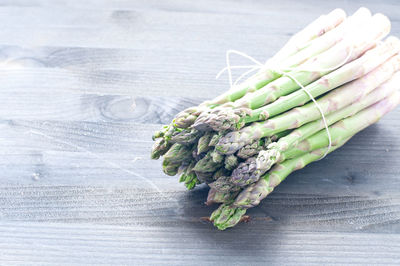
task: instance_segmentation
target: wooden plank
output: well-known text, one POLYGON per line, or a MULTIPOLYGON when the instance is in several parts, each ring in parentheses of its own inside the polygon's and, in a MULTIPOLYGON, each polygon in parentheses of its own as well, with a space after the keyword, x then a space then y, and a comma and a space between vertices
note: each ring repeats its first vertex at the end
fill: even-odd
POLYGON ((320 10, 317 16, 326 10, 334 9, 339 6, 351 12, 363 5, 367 6, 380 12, 385 11, 389 11, 396 12, 396 10, 390 10, 391 7, 396 6, 397 0, 386 0, 380 3, 372 0, 357 0, 350 2, 327 2, 319 5, 315 5, 315 1, 311 0, 305 0, 300 3, 288 0, 283 0, 272 4, 268 2, 247 0, 239 1, 221 0, 212 4, 208 1, 201 1, 194 3, 184 0, 166 0, 161 2, 156 0, 138 1, 115 0, 111 1, 103 0, 89 0, 87 1, 71 0, 66 3, 62 1, 40 0, 2 0, 2 5, 8 7, 50 7, 55 8, 59 7, 92 10, 118 10, 147 9, 185 12, 212 13, 254 14, 264 14, 267 12, 277 11, 285 7, 287 12, 281 12, 283 16, 287 13, 293 13, 294 15, 298 12, 320 10))
POLYGON ((22 100, 26 97, 37 97, 43 100, 49 100, 50 95, 56 96, 60 93, 60 97, 53 97, 53 101, 62 100, 63 96, 69 94, 94 94, 127 95, 133 97, 141 96, 168 97, 200 97, 204 98, 205 95, 216 95, 224 91, 229 87, 226 82, 221 81, 217 82, 214 79, 214 75, 210 73, 206 79, 207 74, 205 74, 203 79, 189 75, 177 82, 179 73, 164 73, 165 77, 161 75, 155 76, 155 72, 128 72, 107 70, 105 71, 76 71, 53 69, 24 69, 17 71, 0 71, 1 78, 0 80, 3 84, 5 100, 17 102, 19 98, 22 100))
MULTIPOLYGON (((171 2, 158 9, 154 8, 155 4, 144 5, 139 1, 129 10, 119 10, 98 12, 94 15, 82 15, 82 11, 76 8, 52 5, 52 12, 46 12, 46 8, 31 8, 27 7, 12 9, 5 7, 4 20, 15 21, 19 18, 27 17, 26 21, 19 19, 19 23, 8 24, 0 33, 1 43, 11 44, 43 46, 47 45, 58 46, 111 47, 119 48, 142 47, 179 51, 189 47, 193 49, 224 51, 231 48, 241 48, 245 47, 247 52, 256 51, 268 44, 268 51, 263 51, 262 56, 271 49, 273 51, 282 45, 282 41, 316 17, 335 8, 337 4, 327 5, 315 5, 313 1, 294 4, 288 1, 282 1, 271 8, 267 2, 254 3, 245 1, 234 4, 228 2, 216 4, 211 1, 205 1, 199 5, 189 5, 185 3, 180 10, 173 10, 171 2), (77 27, 64 27, 72 23, 78 23, 77 27), (238 38, 242 32, 246 32, 246 38, 238 38), (208 25, 213 25, 213 31, 208 30, 208 25), (277 10, 285 10, 285 12, 274 12, 277 10), (250 13, 252 19, 247 19, 250 13), (64 12, 67 8, 71 12, 64 12), (55 19, 56 25, 52 24, 55 19)), ((362 4, 370 4, 371 10, 380 11, 394 18, 399 14, 396 8, 390 8, 390 4, 383 6, 372 1, 362 4)), ((355 4, 343 5, 350 12, 356 9, 355 4)), ((398 29, 398 22, 394 20, 394 27, 398 29)), ((49 2, 45 1, 41 4, 47 7, 49 2)))
MULTIPOLYGON (((200 218, 208 215, 216 207, 203 205, 208 189, 203 185, 188 193, 175 178, 163 175, 159 163, 148 158, 152 132, 168 121, 180 110, 226 90, 226 78, 219 81, 212 80, 224 63, 224 52, 228 49, 240 49, 261 60, 265 59, 276 51, 290 35, 317 16, 336 7, 337 2, 319 3, 309 0, 298 2, 285 0, 277 2, 233 1, 79 1, 18 0, 0 2, 0 82, 1 86, 0 129, 0 262, 6 264, 127 264, 222 265, 355 264, 399 264, 400 207, 399 177, 400 151, 398 110, 387 116, 378 124, 363 131, 342 148, 324 159, 292 175, 257 208, 250 210, 251 222, 228 231, 219 232, 200 218)), ((350 13, 361 5, 367 5, 375 12, 382 11, 392 19, 394 35, 400 32, 399 10, 396 1, 388 0, 384 3, 368 0, 339 3, 350 13)))
MULTIPOLYGON (((83 16, 82 11, 71 9, 67 13, 64 8, 53 8, 52 14, 48 14, 46 9, 37 9, 31 10, 27 8, 10 12, 7 8, 4 13, 4 20, 11 21, 16 20, 17 14, 21 17, 21 12, 26 14, 27 19, 17 24, 13 23, 7 25, 0 33, 0 39, 3 44, 31 45, 42 46, 48 45, 53 46, 78 46, 83 47, 134 48, 160 49, 166 51, 172 50, 177 51, 188 47, 192 50, 208 48, 210 50, 226 45, 232 45, 230 41, 241 31, 251 29, 248 33, 249 39, 237 39, 237 43, 249 43, 249 40, 268 41, 267 35, 261 35, 257 33, 264 29, 269 20, 265 15, 254 15, 251 21, 245 21, 246 16, 238 14, 234 16, 221 13, 206 13, 198 14, 190 12, 157 11, 149 10, 116 11, 98 14, 103 15, 100 20, 97 16, 83 16), (209 31, 207 27, 208 23, 215 24, 215 31, 209 31), (200 24, 196 22, 200 17, 209 22, 200 24), (72 27, 66 27, 63 25, 70 25, 70 21, 79 21, 72 27), (50 24, 57 17, 55 25, 50 24), (33 17, 36 19, 28 19, 33 17)), ((269 27, 269 37, 283 34, 278 30, 282 27, 269 27)), ((278 17, 272 11, 270 16, 278 17)))
MULTIPOLYGON (((39 93, 22 92, 9 93, 3 92, 2 97, 4 104, 0 105, 0 117, 7 117, 8 120, 47 120, 70 121, 102 122, 133 123, 152 123, 169 124, 175 115, 182 110, 202 102, 198 99, 177 97, 144 97, 132 95, 110 95, 66 93, 57 93, 55 98, 51 96, 55 94, 50 92, 39 93)), ((46 90, 43 86, 41 89, 46 90)))
MULTIPOLYGON (((59 181, 55 179, 52 185, 10 186, 0 188, 0 212, 3 222, 39 222, 83 224, 109 224, 135 227, 145 225, 153 227, 167 227, 174 226, 184 229, 200 227, 204 224, 203 217, 208 217, 217 206, 207 206, 203 204, 208 190, 203 186, 192 192, 185 192, 183 187, 163 181, 153 182, 164 189, 163 193, 156 192, 143 183, 134 185, 134 181, 126 179, 122 187, 122 176, 118 181, 107 186, 107 181, 100 178, 95 186, 88 184, 80 186, 66 185, 54 185, 59 181)), ((292 189, 288 194, 279 189, 257 208, 251 209, 248 213, 251 217, 251 221, 246 224, 239 224, 237 228, 250 231, 258 230, 272 231, 276 229, 283 230, 318 232, 359 232, 400 234, 400 196, 393 194, 386 196, 377 196, 372 194, 368 196, 339 195, 329 195, 313 194, 309 191, 304 194, 298 194, 292 189)), ((205 228, 211 232, 216 230, 208 222, 205 228)))
MULTIPOLYGON (((0 190, 1 205, 0 212, 5 220, 68 222, 93 222, 98 223, 167 225, 181 220, 199 223, 200 217, 209 215, 212 209, 203 205, 208 190, 203 186, 194 192, 186 192, 175 178, 163 176, 158 162, 152 161, 147 157, 151 146, 150 134, 160 126, 156 124, 102 123, 79 122, 29 121, 15 120, 3 125, 0 135, 1 141, 0 172, 7 172, 0 179, 3 185, 0 190), (159 187, 164 194, 155 191, 154 186, 159 187)), ((397 187, 400 181, 396 166, 400 163, 398 134, 398 126, 392 124, 398 116, 397 111, 389 115, 379 124, 369 128, 354 138, 342 148, 321 161, 291 175, 260 207, 249 212, 256 218, 254 223, 269 227, 278 224, 292 230, 334 231, 338 230, 345 231, 364 230, 370 232, 388 231, 399 234, 399 203, 400 197, 397 187)))
POLYGON ((188 228, 181 228, 177 226, 166 227, 149 227, 145 225, 138 227, 128 227, 56 224, 42 223, 0 223, 0 241, 2 261, 9 264, 23 264, 29 260, 29 264, 51 265, 58 264, 130 264, 203 265, 266 265, 280 265, 283 261, 284 265, 312 265, 353 264, 368 265, 372 264, 393 265, 397 264, 400 258, 399 236, 387 234, 321 233, 309 233, 280 230, 265 231, 259 228, 253 230, 235 229, 229 232, 214 232, 201 225, 188 228))

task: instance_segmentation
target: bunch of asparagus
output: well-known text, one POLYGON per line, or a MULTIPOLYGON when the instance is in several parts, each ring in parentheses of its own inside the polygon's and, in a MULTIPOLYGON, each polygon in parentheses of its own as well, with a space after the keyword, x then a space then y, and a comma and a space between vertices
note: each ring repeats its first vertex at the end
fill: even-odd
POLYGON ((400 79, 400 40, 391 36, 382 41, 390 32, 390 21, 382 14, 371 15, 369 9, 361 8, 348 18, 343 10, 337 9, 317 19, 291 38, 285 46, 277 53, 254 75, 214 99, 183 111, 177 115, 170 125, 165 126, 152 137, 155 141, 151 155, 154 160, 163 155, 163 171, 168 175, 180 175, 179 181, 184 183, 189 190, 205 182, 210 188, 206 204, 222 203, 209 217, 216 227, 222 230, 235 225, 242 219, 247 209, 256 206, 281 182, 291 173, 324 156, 345 144, 355 134, 377 121, 400 103, 400 94, 398 90, 400 79))

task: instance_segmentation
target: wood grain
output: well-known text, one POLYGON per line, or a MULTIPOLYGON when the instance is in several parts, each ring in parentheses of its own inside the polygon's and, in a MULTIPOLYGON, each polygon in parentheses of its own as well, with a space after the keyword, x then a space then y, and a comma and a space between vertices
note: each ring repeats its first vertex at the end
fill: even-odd
MULTIPOLYGON (((148 154, 152 143, 149 136, 160 125, 154 124, 99 123, 85 122, 17 121, 5 125, 0 135, 6 141, 0 144, 4 157, 0 157, 0 170, 8 173, 2 182, 9 185, 0 191, 0 198, 5 201, 1 211, 5 220, 113 223, 122 225, 141 224, 167 224, 180 221, 176 217, 183 216, 183 220, 199 222, 201 216, 207 216, 214 209, 203 205, 208 189, 203 186, 194 192, 186 192, 174 177, 167 177, 161 174, 160 163, 149 159, 148 154), (24 143, 13 142, 11 136, 24 139, 24 143), (159 186, 165 195, 155 191, 152 185, 159 186)), ((385 139, 376 137, 384 132, 389 139, 396 140, 397 127, 390 125, 398 115, 398 110, 388 116, 379 124, 369 128, 355 137, 341 149, 333 153, 323 160, 291 175, 276 191, 277 199, 272 194, 260 207, 249 212, 255 217, 271 217, 276 223, 291 229, 341 231, 365 230, 371 232, 398 232, 397 221, 400 217, 399 208, 400 195, 397 188, 400 180, 396 169, 390 170, 390 165, 399 165, 400 158, 391 154, 400 152, 399 141, 389 142, 385 139), (371 154, 371 141, 375 141, 374 158, 371 154), (376 177, 385 175, 384 182, 376 177), (358 158, 355 165, 353 158, 358 158)))
MULTIPOLYGON (((400 136, 400 110, 394 111, 377 124, 360 133, 342 148, 321 161, 291 175, 260 206, 249 211, 251 221, 221 233, 203 220, 216 206, 203 205, 209 188, 203 185, 189 192, 173 177, 164 176, 159 162, 148 159, 152 133, 171 120, 177 112, 227 90, 227 79, 215 80, 215 75, 225 64, 224 53, 229 49, 241 50, 260 60, 268 58, 293 34, 317 16, 339 6, 351 13, 364 4, 374 12, 382 12, 391 18, 393 35, 400 34, 400 10, 396 0, 374 1, 276 1, 157 1, 91 0, 87 1, 1 0, 0 5, 0 204, 0 264, 9 265, 107 264, 126 265, 264 265, 393 264, 399 264, 400 202, 400 136)), ((248 63, 236 57, 234 63, 248 63)))
POLYGON ((147 226, 137 227, 95 226, 82 224, 76 225, 41 223, 42 224, 1 223, 0 228, 0 241, 7 240, 7 245, 1 245, 2 262, 20 264, 28 261, 33 264, 50 265, 55 262, 59 264, 141 264, 146 261, 150 261, 154 264, 173 265, 238 265, 242 264, 263 265, 267 264, 304 265, 349 264, 349 257, 353 264, 374 264, 395 265, 399 259, 399 236, 387 234, 319 233, 296 232, 283 230, 271 231, 266 231, 261 228, 255 228, 251 231, 238 229, 233 229, 232 233, 222 232, 211 232, 206 225, 200 225, 182 228, 173 226, 167 227, 151 227, 147 226), (106 259, 104 254, 108 255, 106 259))

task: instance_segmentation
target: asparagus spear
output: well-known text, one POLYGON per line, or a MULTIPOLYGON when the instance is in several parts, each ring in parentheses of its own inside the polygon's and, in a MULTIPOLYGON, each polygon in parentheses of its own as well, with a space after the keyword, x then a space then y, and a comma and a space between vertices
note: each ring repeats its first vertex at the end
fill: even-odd
POLYGON ((257 172, 257 164, 256 157, 250 157, 245 161, 239 164, 237 168, 233 170, 232 174, 229 180, 230 183, 240 187, 244 187, 252 183, 256 182, 259 178, 260 176, 256 174, 257 172))
POLYGON ((340 24, 335 28, 326 33, 322 36, 315 39, 309 42, 305 48, 303 48, 291 56, 283 60, 276 60, 272 57, 266 64, 266 69, 269 66, 295 66, 305 62, 305 61, 313 56, 321 53, 327 50, 340 41, 347 37, 356 28, 362 27, 363 24, 367 23, 371 16, 371 12, 366 8, 362 7, 356 11, 353 15, 346 19, 340 24))
POLYGON ((171 143, 168 143, 165 139, 161 138, 157 138, 159 139, 156 139, 153 145, 151 152, 151 159, 158 159, 168 151, 171 146, 171 143))
MULTIPOLYGON (((375 123, 384 115, 395 108, 400 103, 400 93, 396 90, 395 92, 376 103, 350 117, 343 119, 329 127, 333 146, 336 145, 346 139, 357 133, 370 125, 375 123)), ((289 157, 300 153, 306 151, 318 149, 328 145, 329 141, 325 130, 320 130, 319 132, 304 140, 297 145, 294 150, 287 152, 285 156, 289 157)))
MULTIPOLYGON (((399 52, 400 48, 400 41, 394 37, 388 39, 385 43, 369 51, 357 60, 347 64, 335 71, 327 75, 306 87, 314 98, 345 83, 361 77, 383 63, 390 57, 399 52)), ((263 137, 279 132, 275 129, 274 120, 270 118, 270 121, 261 122, 257 122, 238 131, 229 133, 220 139, 216 149, 223 154, 232 154, 245 145, 263 137)), ((262 108, 264 118, 282 113, 294 107, 302 105, 310 100, 309 96, 304 91, 299 90, 262 108)))
MULTIPOLYGON (((256 121, 263 120, 287 110, 285 105, 282 106, 282 101, 287 101, 298 95, 305 96, 308 102, 309 99, 307 94, 300 89, 298 82, 303 85, 307 85, 330 72, 327 68, 339 65, 350 55, 349 61, 353 60, 375 45, 376 41, 381 39, 389 33, 390 27, 390 21, 384 16, 380 14, 376 14, 372 18, 356 35, 341 42, 325 52, 310 59, 300 67, 305 69, 316 70, 310 71, 294 70, 288 73, 291 76, 284 76, 272 82, 262 89, 247 95, 234 103, 236 109, 228 108, 216 108, 210 113, 203 113, 196 121, 193 126, 200 130, 207 130, 211 128, 216 131, 223 130, 229 130, 239 129, 248 123, 256 121), (282 96, 290 94, 293 94, 276 101, 275 100, 282 96)), ((330 78, 332 83, 339 82, 343 79, 354 79, 346 66, 351 64, 350 63, 326 76, 330 78), (336 78, 332 77, 336 74, 336 78)), ((313 87, 325 88, 331 84, 324 84, 324 76, 320 82, 314 82, 313 87)), ((351 62, 352 67, 358 67, 360 66, 351 62)), ((359 64, 361 60, 356 60, 359 64)))
POLYGON ((210 151, 206 153, 206 154, 203 158, 196 163, 193 170, 200 173, 211 173, 215 171, 221 167, 221 163, 219 162, 215 162, 213 159, 213 155, 214 151, 210 151))
MULTIPOLYGON (((311 23, 307 26, 301 31, 291 37, 287 43, 272 57, 272 61, 276 61, 289 55, 292 55, 310 45, 310 40, 316 39, 325 33, 333 29, 345 20, 346 16, 345 12, 341 9, 336 9, 326 15, 323 15, 311 23)), ((358 10, 367 13, 370 11, 365 8, 361 8, 358 10)))
POLYGON ((171 146, 170 140, 172 135, 178 131, 172 126, 170 125, 166 125, 168 126, 163 126, 162 130, 155 132, 155 133, 152 137, 152 139, 156 141, 155 142, 152 148, 151 153, 151 158, 154 159, 158 159, 160 156, 165 154, 171 146))
MULTIPOLYGON (((294 141, 289 146, 284 137, 280 143, 282 149, 279 149, 277 143, 271 144, 267 150, 260 151, 255 162, 256 167, 248 168, 244 168, 248 162, 241 163, 232 173, 232 178, 230 182, 242 187, 258 180, 260 176, 270 169, 273 164, 292 158, 299 156, 306 152, 320 148, 323 145, 328 141, 323 122, 319 120, 299 128, 287 139, 294 141), (326 138, 325 142, 320 140, 323 136, 326 138), (312 136, 310 135, 319 132, 312 136)), ((379 88, 373 91, 364 98, 355 103, 332 114, 326 117, 327 124, 331 125, 340 120, 344 123, 352 123, 347 121, 353 121, 367 111, 369 106, 382 100, 398 89, 398 84, 400 81, 400 72, 398 72, 394 78, 384 84, 379 88), (360 111, 362 112, 356 115, 360 111)), ((337 124, 329 127, 333 144, 341 140, 347 136, 337 129, 337 124)), ((362 130, 358 127, 367 126, 369 122, 367 119, 364 123, 355 123, 356 127, 347 126, 346 129, 358 132, 362 130)), ((372 106, 372 110, 376 107, 372 106)))
POLYGON ((182 145, 184 144, 174 143, 168 151, 164 156, 164 160, 175 163, 182 163, 182 162, 190 160, 192 157, 192 149, 190 146, 182 145))
POLYGON ((181 129, 177 130, 171 135, 170 140, 169 142, 172 143, 188 144, 192 144, 196 142, 200 137, 202 134, 203 133, 198 131, 198 130, 191 128, 187 129, 181 129))
MULTIPOLYGON (((335 9, 326 16, 322 16, 304 29, 292 37, 288 42, 271 60, 275 62, 279 61, 283 67, 294 67, 299 65, 309 58, 328 49, 340 40, 346 27, 334 28, 342 23, 346 16, 344 11, 340 9, 335 9)), ((202 112, 228 102, 232 102, 242 97, 247 93, 260 89, 272 81, 280 77, 282 75, 265 67, 245 82, 224 93, 213 100, 204 102, 200 106, 188 108, 177 115, 173 125, 182 128, 186 128, 190 126, 202 112)), ((371 14, 367 8, 360 8, 353 16, 353 20, 360 20, 371 14)))
POLYGON ((173 176, 177 174, 180 166, 181 166, 181 163, 172 162, 165 160, 164 160, 162 164, 163 168, 163 172, 168 175, 171 176, 173 176))
MULTIPOLYGON (((293 171, 303 168, 308 164, 322 157, 327 151, 328 142, 326 132, 322 131, 308 139, 307 149, 311 149, 317 147, 323 147, 293 159, 287 160, 277 165, 261 179, 255 183, 249 186, 240 193, 232 204, 223 204, 215 211, 211 215, 210 220, 213 221, 215 226, 222 230, 237 224, 245 213, 247 208, 253 207, 259 204, 262 199, 263 199, 293 171)), ((342 120, 330 127, 331 135, 336 136, 334 146, 327 152, 331 152, 341 146, 354 134, 368 126, 378 121, 382 116, 395 108, 400 102, 400 94, 398 90, 396 92, 368 108, 351 117, 342 120)))
MULTIPOLYGON (((249 186, 241 192, 240 192, 233 203, 225 203, 220 205, 211 215, 210 219, 218 229, 223 230, 227 228, 235 226, 241 219, 246 212, 247 208, 253 207, 259 204, 259 202, 272 192, 274 188, 278 185, 291 173, 304 167, 308 164, 321 158, 326 151, 327 148, 323 148, 293 159, 289 160, 277 165, 261 179, 256 183, 249 186)), ((331 152, 345 143, 340 143, 339 145, 331 148, 330 152, 331 152)))
MULTIPOLYGON (((261 151, 257 159, 257 162, 259 174, 261 174, 266 171, 276 162, 280 162, 290 157, 293 157, 293 152, 298 156, 296 152, 299 149, 291 149, 292 147, 296 147, 302 141, 317 132, 325 128, 322 118, 313 122, 307 124, 295 130, 290 134, 269 145, 267 150, 261 151)), ((398 84, 400 84, 400 72, 397 72, 391 79, 387 81, 378 88, 374 90, 365 96, 360 98, 358 93, 354 92, 357 99, 359 100, 348 106, 325 117, 328 126, 344 118, 355 115, 358 112, 386 97, 398 89, 398 84)), ((364 93, 365 92, 362 88, 359 92, 364 93)), ((331 101, 333 105, 337 104, 333 101, 331 101)))
POLYGON ((174 143, 170 148, 167 153, 166 152, 164 156, 163 167, 163 171, 168 175, 175 175, 178 171, 179 166, 184 162, 189 162, 192 158, 192 149, 188 146, 177 143, 174 143))
MULTIPOLYGON (((244 187, 258 181, 261 176, 275 163, 300 156, 306 153, 323 147, 328 145, 328 138, 322 122, 318 121, 310 127, 319 128, 319 130, 313 131, 318 133, 300 142, 285 151, 281 151, 277 149, 271 149, 260 152, 257 158, 252 157, 241 163, 232 173, 231 177, 219 180, 215 189, 223 188, 222 189, 238 187, 244 187)), ((343 118, 341 122, 346 124, 346 132, 338 131, 338 125, 334 125, 329 127, 331 134, 331 139, 333 144, 341 142, 345 139, 350 137, 370 124, 374 123, 367 119, 363 121, 356 123, 354 121, 362 120, 366 116, 373 114, 378 107, 376 105, 391 106, 390 99, 395 102, 397 97, 391 96, 398 88, 398 84, 400 81, 400 71, 396 78, 392 79, 379 88, 375 90, 358 102, 328 116, 327 121, 328 125, 332 124, 343 118), (373 106, 365 108, 377 102, 380 102, 373 106), (360 111, 360 114, 355 114, 360 111)), ((307 135, 313 135, 310 131, 307 135)), ((310 126, 305 125, 306 129, 310 126)), ((378 115, 375 119, 379 119, 378 115)), ((301 132, 301 127, 298 131, 301 132)))

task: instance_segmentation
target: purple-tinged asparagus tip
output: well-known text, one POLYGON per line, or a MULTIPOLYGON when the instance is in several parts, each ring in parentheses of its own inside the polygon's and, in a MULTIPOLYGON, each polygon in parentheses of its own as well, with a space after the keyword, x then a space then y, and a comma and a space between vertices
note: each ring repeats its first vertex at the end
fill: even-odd
POLYGON ((230 132, 225 135, 226 136, 221 137, 218 143, 215 148, 218 152, 223 153, 221 154, 229 155, 234 153, 246 144, 247 143, 243 143, 239 140, 241 139, 241 135, 239 131, 233 131, 235 132, 230 132))
POLYGON ((256 158, 252 157, 241 163, 240 163, 238 167, 232 172, 231 178, 231 182, 236 185, 240 187, 244 187, 255 182, 259 180, 260 177, 261 176, 254 172, 257 170, 256 163, 256 158))
POLYGON ((212 130, 216 131, 235 130, 239 129, 245 125, 241 122, 246 115, 251 111, 245 108, 236 109, 222 108, 220 109, 216 109, 208 113, 204 113, 197 119, 193 125, 197 129, 203 131, 207 131, 212 130))

